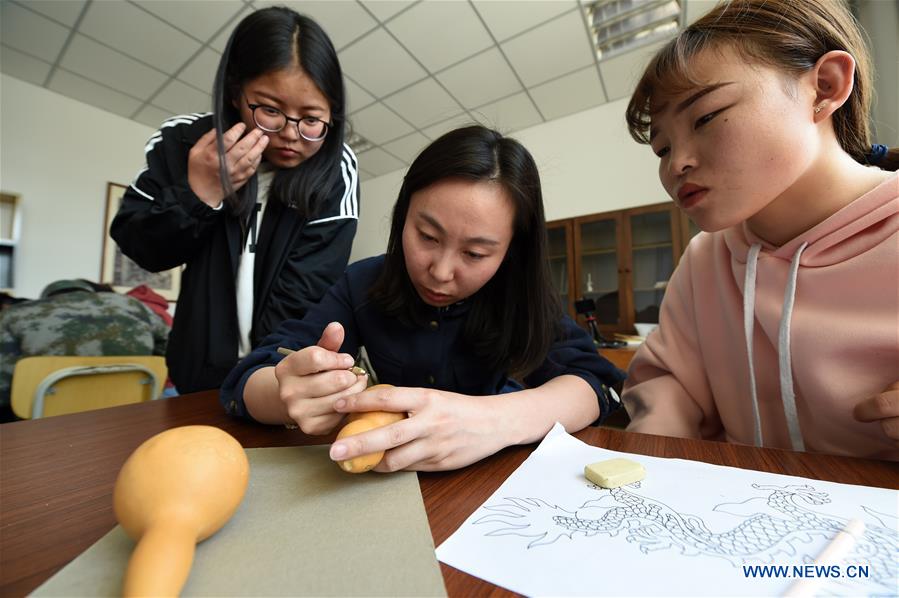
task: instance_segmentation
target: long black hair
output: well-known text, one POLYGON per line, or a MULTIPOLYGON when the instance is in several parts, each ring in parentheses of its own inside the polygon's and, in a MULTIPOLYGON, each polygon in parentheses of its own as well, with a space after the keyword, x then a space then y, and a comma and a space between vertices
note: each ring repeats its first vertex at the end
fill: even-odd
POLYGON ((505 258, 495 275, 469 299, 471 306, 464 332, 465 341, 471 349, 489 368, 503 371, 521 378, 541 364, 559 333, 562 310, 559 298, 551 282, 546 252, 547 237, 539 173, 532 156, 519 142, 490 129, 477 125, 457 129, 445 134, 430 144, 412 163, 405 177, 394 208, 384 270, 371 289, 371 298, 387 313, 407 325, 421 325, 425 317, 425 305, 418 296, 407 273, 402 238, 411 198, 414 193, 442 180, 455 178, 473 181, 488 181, 500 184, 514 205, 513 237, 505 258))
POLYGON ((271 7, 255 11, 240 22, 231 34, 219 64, 213 88, 213 108, 220 162, 220 175, 229 207, 238 214, 246 214, 253 202, 233 190, 225 163, 222 136, 225 131, 241 121, 239 107, 243 101, 241 88, 246 82, 272 71, 287 69, 297 64, 305 71, 329 102, 332 123, 319 151, 294 168, 276 170, 270 190, 270 197, 299 210, 307 216, 313 215, 338 179, 345 131, 345 94, 342 73, 335 48, 324 30, 313 20, 285 7, 271 7))

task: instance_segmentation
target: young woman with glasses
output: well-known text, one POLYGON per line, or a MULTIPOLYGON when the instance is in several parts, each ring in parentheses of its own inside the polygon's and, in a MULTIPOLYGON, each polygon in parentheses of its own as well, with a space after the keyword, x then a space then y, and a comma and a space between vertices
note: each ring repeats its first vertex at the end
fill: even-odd
POLYGON ((273 7, 253 12, 239 23, 229 39, 217 71, 213 91, 213 113, 183 115, 168 119, 146 144, 146 164, 129 187, 110 230, 123 252, 147 270, 160 271, 185 265, 167 355, 170 376, 181 393, 218 387, 236 362, 285 319, 302 317, 336 280, 346 266, 357 224, 359 192, 356 157, 344 141, 345 91, 336 51, 326 33, 312 20, 284 7, 273 7))

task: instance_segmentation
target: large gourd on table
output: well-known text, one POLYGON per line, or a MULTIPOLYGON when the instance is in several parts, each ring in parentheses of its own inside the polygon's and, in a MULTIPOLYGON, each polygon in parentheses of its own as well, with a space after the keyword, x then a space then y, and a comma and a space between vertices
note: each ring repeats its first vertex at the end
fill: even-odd
MULTIPOLYGON (((406 418, 406 413, 380 411, 352 413, 348 416, 346 425, 338 432, 337 439, 339 439, 391 424, 406 418)), ((361 473, 371 470, 383 459, 384 451, 378 451, 346 460, 338 461, 338 465, 345 471, 351 473, 361 473)), ((369 390, 380 388, 393 388, 389 383, 372 386, 369 390)))
POLYGON ((126 570, 123 596, 174 596, 179 594, 190 573, 196 544, 212 535, 224 525, 237 509, 246 491, 249 474, 249 462, 239 442, 222 430, 209 426, 184 426, 165 431, 150 438, 137 448, 124 464, 116 480, 113 497, 115 515, 122 527, 137 543, 126 570))

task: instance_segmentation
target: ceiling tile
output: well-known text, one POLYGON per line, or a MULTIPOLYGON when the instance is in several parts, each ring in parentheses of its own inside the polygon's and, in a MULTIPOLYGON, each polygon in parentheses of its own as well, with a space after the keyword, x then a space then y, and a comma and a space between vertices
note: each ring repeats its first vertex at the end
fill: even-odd
POLYGON ((200 48, 201 44, 152 15, 129 3, 123 2, 95 2, 90 5, 78 31, 167 73, 173 73, 185 63, 186 59, 200 48))
POLYGON ((47 87, 52 90, 85 103, 128 118, 139 108, 142 102, 137 99, 115 91, 62 69, 57 69, 47 87))
POLYGON ((439 73, 436 77, 465 107, 475 107, 522 90, 521 84, 498 49, 492 48, 439 73))
POLYGON ((584 69, 528 90, 544 117, 549 120, 584 110, 606 102, 595 64, 584 69))
POLYGON ((401 11, 413 5, 409 0, 363 0, 362 3, 367 9, 371 11, 378 20, 383 23, 391 18, 401 11))
POLYGON ((375 176, 379 176, 405 167, 404 163, 379 148, 375 148, 362 153, 357 156, 360 165, 364 165, 366 171, 375 176))
MULTIPOLYGON (((237 17, 222 30, 213 40, 209 42, 209 46, 218 52, 223 53, 227 44, 227 42, 233 30, 242 19, 252 12, 252 7, 247 3, 237 17)), ((206 0, 201 0, 205 2, 206 0)))
POLYGON ((52 66, 48 63, 8 47, 3 46, 0 50, 0 71, 11 76, 34 84, 42 87, 52 66))
POLYGON ((382 100, 386 104, 397 113, 417 127, 424 127, 445 120, 462 112, 462 107, 432 78, 428 78, 382 100))
POLYGON ((503 41, 521 32, 534 27, 567 11, 577 9, 578 3, 574 0, 507 0, 503 1, 489 0, 474 0, 474 6, 498 41, 503 41))
POLYGON ((134 120, 151 127, 156 131, 162 123, 173 115, 171 111, 162 109, 148 104, 141 109, 139 113, 135 116, 134 120))
POLYGON ((347 113, 350 114, 373 103, 377 99, 347 77, 344 78, 345 86, 347 109, 347 113))
POLYGON ((666 44, 668 40, 662 41, 639 48, 600 62, 600 70, 610 101, 629 96, 633 91, 645 67, 657 50, 666 44))
POLYGON ((211 92, 221 55, 215 51, 207 47, 202 50, 177 76, 178 79, 198 89, 211 92))
POLYGON ((471 6, 466 2, 429 1, 425 0, 392 20, 386 26, 399 40, 431 73, 435 72, 491 46, 493 41, 471 6))
POLYGON ((411 163, 426 146, 430 143, 429 139, 420 133, 416 132, 404 137, 383 145, 382 147, 389 152, 407 163, 411 163))
POLYGON ((513 132, 543 122, 539 114, 525 92, 515 95, 482 107, 471 113, 479 122, 504 134, 513 132))
POLYGON ((257 9, 275 5, 288 7, 315 20, 326 32, 336 48, 341 48, 376 27, 378 23, 358 3, 346 0, 341 1, 327 0, 311 1, 307 0, 258 0, 253 4, 257 9))
POLYGON ((436 139, 443 134, 457 128, 477 123, 474 119, 477 115, 461 114, 457 116, 426 128, 422 129, 422 133, 432 140, 436 139))
POLYGON ((11 47, 20 51, 51 63, 55 63, 68 36, 70 30, 46 18, 10 2, 4 0, 0 5, 0 38, 5 46, 11 47))
POLYGON ((690 25, 713 9, 719 2, 716 0, 686 0, 685 11, 685 22, 690 25))
POLYGON ((423 78, 427 74, 400 45, 384 30, 378 29, 340 52, 340 60, 343 70, 359 84, 370 92, 378 96, 384 96, 423 78))
POLYGON ((579 11, 573 11, 544 25, 501 44, 506 55, 525 85, 529 87, 594 63, 593 50, 579 11))
POLYGON ((40 13, 69 27, 74 25, 85 4, 85 0, 42 0, 37 2, 33 1, 27 3, 28 8, 36 12, 40 13))
POLYGON ((177 80, 171 80, 152 100, 153 104, 164 109, 170 110, 172 114, 187 114, 195 112, 203 112, 211 110, 211 95, 200 91, 177 80))
MULTIPOLYGON (((170 1, 148 0, 135 0, 136 4, 159 17, 174 27, 205 43, 233 18, 245 9, 245 4, 239 0, 217 0, 213 2, 206 0, 180 0, 176 2, 170 1)), ((237 19, 233 22, 236 26, 237 19)))
POLYGON ((76 73, 109 86, 114 89, 119 89, 134 97, 150 97, 166 79, 166 75, 76 33, 60 64, 65 68, 76 73))
POLYGON ((399 138, 413 131, 413 127, 392 112, 381 103, 376 103, 354 114, 351 119, 353 129, 366 139, 375 144, 379 144, 399 138))

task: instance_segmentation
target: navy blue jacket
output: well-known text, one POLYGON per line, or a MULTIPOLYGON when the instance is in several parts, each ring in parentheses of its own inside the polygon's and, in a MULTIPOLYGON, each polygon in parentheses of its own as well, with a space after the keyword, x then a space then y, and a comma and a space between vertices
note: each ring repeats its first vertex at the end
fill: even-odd
MULTIPOLYGON (((319 304, 311 308, 302 320, 287 320, 256 349, 240 361, 227 377, 221 389, 220 400, 228 413, 250 418, 243 401, 243 388, 250 375, 260 367, 276 365, 283 357, 276 348, 284 347, 296 350, 316 344, 326 326, 333 321, 341 322, 346 332, 341 351, 355 356, 363 345, 379 382, 396 386, 433 388, 474 396, 492 395, 522 388, 503 372, 488 370, 466 345, 463 334, 468 308, 467 301, 441 308, 431 307, 431 319, 426 326, 411 328, 384 314, 368 296, 369 290, 383 269, 384 255, 357 262, 349 266, 341 279, 331 287, 319 304)), ((622 381, 626 375, 598 354, 590 336, 568 316, 563 316, 561 337, 553 344, 544 362, 523 380, 527 387, 537 387, 558 376, 568 374, 580 377, 589 383, 598 396, 601 421, 620 405, 609 393, 609 388, 622 381)))

